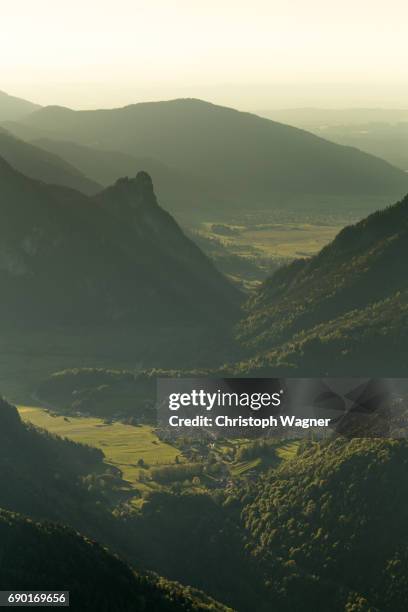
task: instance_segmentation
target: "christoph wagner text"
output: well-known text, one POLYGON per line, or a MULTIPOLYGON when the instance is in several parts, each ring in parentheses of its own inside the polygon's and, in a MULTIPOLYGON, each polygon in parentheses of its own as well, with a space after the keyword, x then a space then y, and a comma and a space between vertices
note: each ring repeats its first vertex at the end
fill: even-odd
POLYGON ((176 427, 220 427, 252 427, 263 428, 278 427, 278 425, 285 427, 305 428, 316 427, 328 427, 331 419, 315 418, 298 418, 294 416, 280 416, 279 419, 271 416, 266 418, 246 417, 230 417, 223 415, 218 416, 214 419, 210 417, 201 415, 191 418, 184 418, 174 415, 169 418, 169 426, 176 427))

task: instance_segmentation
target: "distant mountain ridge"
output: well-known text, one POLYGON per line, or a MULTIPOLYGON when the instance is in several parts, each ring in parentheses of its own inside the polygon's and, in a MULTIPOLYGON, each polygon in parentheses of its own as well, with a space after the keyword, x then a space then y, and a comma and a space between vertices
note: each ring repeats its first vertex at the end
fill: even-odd
POLYGON ((143 103, 112 110, 76 111, 61 107, 46 107, 22 119, 21 126, 41 137, 54 140, 69 140, 85 146, 107 150, 115 150, 127 155, 152 158, 201 183, 205 193, 197 206, 209 205, 209 200, 215 208, 221 205, 231 209, 244 206, 254 208, 283 207, 287 201, 301 203, 306 196, 313 201, 313 196, 360 197, 398 198, 408 190, 408 176, 384 161, 352 148, 337 145, 299 129, 280 124, 251 114, 193 99, 182 99, 165 102, 143 103))
POLYGON ((101 185, 83 175, 76 167, 55 154, 29 143, 23 141, 15 137, 4 129, 0 128, 0 155, 17 170, 29 177, 34 179, 43 181, 50 184, 56 184, 70 187, 89 195, 94 194, 102 189, 101 185))
POLYGON ((270 110, 260 110, 259 114, 270 119, 306 129, 322 126, 359 125, 371 123, 397 123, 403 121, 408 121, 408 109, 376 108, 339 108, 335 109, 311 107, 306 107, 302 108, 294 108, 270 110))
POLYGON ((0 92, 0 121, 17 121, 30 113, 41 108, 40 105, 30 102, 26 100, 9 95, 1 90, 0 92))
POLYGON ((50 138, 35 138, 31 140, 31 134, 21 125, 15 124, 9 129, 20 133, 35 145, 60 157, 81 170, 85 175, 103 186, 107 186, 115 182, 121 176, 133 176, 138 170, 145 170, 152 176, 157 194, 164 207, 167 208, 167 202, 174 205, 194 208, 195 202, 207 194, 209 199, 215 197, 205 187, 203 181, 152 158, 136 156, 118 151, 104 150, 93 147, 78 144, 71 141, 61 141, 50 138))
POLYGON ((335 109, 302 108, 260 112, 260 115, 276 121, 280 121, 311 132, 317 135, 342 145, 355 147, 370 154, 381 158, 406 172, 408 171, 408 109, 366 109, 362 108, 350 109, 335 109))

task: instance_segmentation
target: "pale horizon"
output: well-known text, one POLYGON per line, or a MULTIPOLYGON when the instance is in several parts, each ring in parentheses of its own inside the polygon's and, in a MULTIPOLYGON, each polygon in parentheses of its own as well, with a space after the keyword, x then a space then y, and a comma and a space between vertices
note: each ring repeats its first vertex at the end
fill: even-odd
POLYGON ((72 1, 56 3, 51 0, 16 0, 2 10, 2 36, 0 42, 0 89, 11 95, 24 98, 42 105, 61 105, 77 109, 110 108, 141 102, 191 97, 250 111, 311 107, 326 108, 388 108, 403 109, 408 106, 408 86, 404 61, 408 54, 408 42, 405 31, 408 18, 408 7, 403 0, 392 0, 385 5, 381 0, 346 0, 339 6, 320 0, 292 0, 290 4, 282 0, 255 0, 249 5, 245 2, 228 0, 191 3, 187 0, 118 0, 114 3, 104 0, 72 1))

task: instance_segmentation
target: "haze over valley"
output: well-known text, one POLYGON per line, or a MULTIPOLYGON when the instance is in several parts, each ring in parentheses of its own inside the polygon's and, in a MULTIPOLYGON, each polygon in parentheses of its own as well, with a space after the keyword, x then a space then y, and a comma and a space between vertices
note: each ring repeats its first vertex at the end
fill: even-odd
POLYGON ((147 171, 151 176, 160 201, 181 223, 188 233, 232 281, 249 289, 278 266, 296 257, 314 254, 346 224, 403 196, 407 190, 408 175, 395 165, 351 147, 337 146, 323 138, 317 138, 310 133, 251 114, 193 99, 137 104, 113 110, 79 111, 53 106, 40 108, 4 95, 0 100, 3 121, 0 136, 0 152, 11 165, 32 178, 72 187, 88 195, 95 194, 124 176, 134 176, 139 171, 147 171))

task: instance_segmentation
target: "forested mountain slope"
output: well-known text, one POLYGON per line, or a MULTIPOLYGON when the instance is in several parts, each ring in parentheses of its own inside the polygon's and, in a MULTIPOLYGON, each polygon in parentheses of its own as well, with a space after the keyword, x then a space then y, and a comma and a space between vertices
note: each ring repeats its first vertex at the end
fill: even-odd
POLYGON ((358 372, 365 367, 375 373, 383 363, 383 375, 399 375, 403 374, 407 343, 406 329, 408 306, 407 296, 408 284, 405 264, 408 253, 408 197, 397 204, 371 215, 355 225, 343 229, 335 240, 313 258, 298 260, 279 270, 263 284, 259 290, 248 302, 246 316, 239 326, 240 339, 248 347, 254 358, 252 365, 256 367, 273 367, 291 364, 305 372, 329 372, 358 372))
POLYGON ((124 612, 177 612, 182 611, 189 612, 202 611, 227 612, 229 609, 197 590, 168 581, 153 574, 144 575, 133 572, 127 565, 96 542, 86 539, 68 528, 58 524, 33 522, 15 513, 11 513, 0 509, 0 589, 10 591, 69 591, 70 609, 80 612, 86 612, 120 610, 124 612))
POLYGON ((173 218, 158 205, 150 177, 142 172, 133 179, 121 179, 112 187, 91 199, 72 189, 37 182, 17 172, 0 157, 0 278, 3 290, 0 312, 3 325, 38 326, 49 328, 53 325, 145 325, 164 326, 172 324, 214 325, 221 320, 232 320, 237 313, 240 295, 214 267, 196 245, 185 236, 173 218))
POLYGON ((248 545, 254 555, 265 565, 265 580, 270 592, 270 605, 282 612, 292 612, 361 611, 401 612, 406 609, 408 586, 405 569, 408 557, 407 501, 408 497, 408 447, 405 441, 373 439, 346 440, 339 438, 326 443, 306 445, 300 454, 238 493, 244 506, 242 517, 250 536, 248 545))

